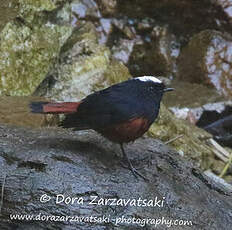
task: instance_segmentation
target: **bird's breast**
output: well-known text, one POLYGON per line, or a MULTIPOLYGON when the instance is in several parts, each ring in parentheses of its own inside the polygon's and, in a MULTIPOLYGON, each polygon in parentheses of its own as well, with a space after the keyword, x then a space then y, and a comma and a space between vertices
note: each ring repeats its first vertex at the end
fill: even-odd
POLYGON ((148 119, 144 118, 135 118, 128 121, 120 123, 100 130, 95 130, 97 131, 107 138, 113 142, 120 143, 127 143, 136 139, 142 136, 149 128, 151 124, 148 119))

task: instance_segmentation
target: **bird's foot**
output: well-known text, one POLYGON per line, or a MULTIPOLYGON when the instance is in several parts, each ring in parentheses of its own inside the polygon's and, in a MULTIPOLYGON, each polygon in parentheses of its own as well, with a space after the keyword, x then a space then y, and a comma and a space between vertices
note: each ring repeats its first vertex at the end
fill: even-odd
MULTIPOLYGON (((122 142, 120 145, 122 153, 123 153, 123 156, 126 161, 128 165, 128 167, 125 167, 128 169, 132 171, 133 175, 137 178, 137 176, 139 176, 144 179, 144 180, 149 182, 149 180, 139 172, 138 171, 138 170, 134 168, 132 164, 125 151, 124 150, 122 142)), ((122 162, 121 163, 123 166, 122 162)))
POLYGON ((122 161, 121 163, 122 167, 130 170, 137 179, 138 177, 138 176, 144 179, 144 180, 149 182, 149 179, 148 179, 144 176, 135 168, 134 169, 133 165, 130 163, 129 162, 127 167, 122 161))

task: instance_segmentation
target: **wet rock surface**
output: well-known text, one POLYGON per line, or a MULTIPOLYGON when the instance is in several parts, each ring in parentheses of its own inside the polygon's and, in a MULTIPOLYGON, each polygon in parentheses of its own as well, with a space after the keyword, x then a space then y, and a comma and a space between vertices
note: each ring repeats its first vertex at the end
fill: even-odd
MULTIPOLYGON (((1 186, 5 174, 4 194, 0 225, 1 229, 58 229, 144 229, 140 226, 121 224, 117 226, 112 219, 123 216, 141 218, 162 218, 191 220, 193 224, 190 229, 216 229, 230 229, 231 223, 232 198, 230 190, 222 185, 216 184, 196 168, 187 160, 168 148, 159 141, 149 138, 141 138, 134 143, 126 147, 128 154, 136 167, 142 167, 141 171, 149 178, 150 182, 146 182, 140 179, 136 179, 127 169, 122 168, 119 157, 114 155, 119 153, 119 147, 109 142, 93 132, 81 132, 77 133, 56 129, 42 129, 32 130, 20 128, 1 126, 0 131, 0 160, 1 186), (111 216, 109 223, 103 224, 73 223, 48 221, 26 222, 9 221, 9 214, 24 214, 58 215, 65 216, 104 216, 111 216), (99 206, 87 204, 91 195, 101 198, 113 198, 122 199, 137 198, 152 199, 165 197, 164 207, 99 206), (55 203, 57 194, 63 194, 67 197, 84 197, 84 204, 76 204, 55 203), (41 203, 39 199, 44 193, 52 198, 48 203, 41 203)), ((175 226, 175 229, 189 229, 185 226, 175 226)), ((167 229, 167 226, 160 225, 158 229, 167 229)), ((153 225, 147 225, 146 229, 153 229, 153 225)))

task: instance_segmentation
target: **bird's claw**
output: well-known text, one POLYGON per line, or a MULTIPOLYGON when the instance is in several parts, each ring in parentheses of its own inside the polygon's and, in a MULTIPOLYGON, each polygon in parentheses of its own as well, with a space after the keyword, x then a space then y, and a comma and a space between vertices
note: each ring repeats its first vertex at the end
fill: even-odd
POLYGON ((148 179, 144 176, 135 168, 130 164, 128 165, 130 166, 127 166, 123 163, 121 162, 122 167, 130 170, 137 179, 138 177, 138 176, 144 179, 144 180, 149 182, 149 179, 148 179))

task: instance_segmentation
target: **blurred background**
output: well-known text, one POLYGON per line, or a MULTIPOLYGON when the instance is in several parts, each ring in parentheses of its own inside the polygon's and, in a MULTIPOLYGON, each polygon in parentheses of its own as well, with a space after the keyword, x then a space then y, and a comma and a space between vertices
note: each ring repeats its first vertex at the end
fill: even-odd
POLYGON ((28 127, 36 127, 56 125, 60 118, 55 117, 31 114, 27 107, 30 101, 45 98, 49 100, 66 101, 76 101, 95 91, 132 77, 147 75, 157 76, 167 84, 175 88, 175 92, 165 95, 158 120, 151 128, 147 135, 160 139, 174 148, 181 156, 193 159, 195 163, 205 171, 225 179, 228 183, 232 183, 232 169, 231 164, 232 156, 232 48, 232 0, 142 0, 49 0, 45 1, 37 0, 0 0, 0 123, 4 124, 28 127))

